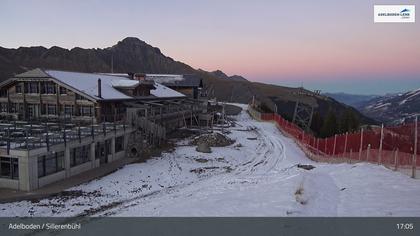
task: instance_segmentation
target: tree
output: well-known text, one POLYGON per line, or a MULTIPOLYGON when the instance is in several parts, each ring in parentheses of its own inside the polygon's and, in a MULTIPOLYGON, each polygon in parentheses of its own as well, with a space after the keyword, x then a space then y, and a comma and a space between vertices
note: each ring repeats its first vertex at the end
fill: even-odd
POLYGON ((339 129, 336 116, 334 112, 330 109, 327 114, 321 128, 320 136, 326 138, 324 137, 329 137, 334 135, 334 134, 338 133, 339 129))
POLYGON ((323 125, 323 120, 319 112, 317 111, 315 111, 313 115, 311 125, 311 129, 315 134, 319 136, 321 131, 321 129, 323 125))
POLYGON ((342 113, 342 114, 340 118, 340 131, 341 133, 348 132, 352 132, 358 130, 360 125, 359 119, 357 117, 355 113, 352 109, 348 108, 342 113))

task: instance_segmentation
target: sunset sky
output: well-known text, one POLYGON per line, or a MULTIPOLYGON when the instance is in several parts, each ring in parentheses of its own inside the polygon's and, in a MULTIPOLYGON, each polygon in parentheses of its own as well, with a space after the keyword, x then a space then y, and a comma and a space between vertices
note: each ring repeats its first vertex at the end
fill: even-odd
POLYGON ((98 0, 74 1, 16 1, 0 0, 0 46, 10 48, 41 45, 47 47, 55 45, 67 48, 78 46, 86 48, 107 47, 128 36, 137 37, 152 45, 160 48, 164 54, 194 67, 211 71, 219 68, 230 75, 239 74, 251 80, 283 85, 298 86, 302 84, 307 88, 335 92, 340 91, 361 94, 379 94, 409 90, 420 87, 420 30, 419 19, 414 23, 373 23, 373 4, 415 4, 419 1, 372 1, 368 0, 336 1, 329 0, 311 1, 277 1, 214 0, 134 1, 102 1, 98 0))

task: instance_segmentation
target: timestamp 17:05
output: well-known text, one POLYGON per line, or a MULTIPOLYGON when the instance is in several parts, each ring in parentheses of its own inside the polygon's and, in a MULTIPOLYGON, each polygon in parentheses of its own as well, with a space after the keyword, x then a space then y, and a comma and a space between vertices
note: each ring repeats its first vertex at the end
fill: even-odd
POLYGON ((413 230, 414 228, 414 224, 412 223, 397 223, 396 226, 398 230, 413 230))

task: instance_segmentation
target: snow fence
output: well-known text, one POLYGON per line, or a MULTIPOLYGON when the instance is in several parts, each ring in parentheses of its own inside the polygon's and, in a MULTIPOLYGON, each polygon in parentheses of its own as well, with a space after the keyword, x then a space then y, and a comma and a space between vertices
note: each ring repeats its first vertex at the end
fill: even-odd
POLYGON ((352 162, 358 162, 362 161, 380 164, 393 169, 397 170, 401 168, 406 169, 411 169, 411 174, 414 179, 416 176, 416 168, 420 166, 420 160, 417 158, 420 153, 419 133, 419 123, 417 120, 412 123, 389 127, 380 126, 363 128, 359 131, 351 133, 340 134, 326 138, 318 138, 303 130, 295 124, 288 121, 278 114, 270 113, 261 113, 249 105, 248 108, 249 113, 256 119, 264 121, 270 121, 275 122, 278 128, 287 135, 295 139, 308 155, 315 160, 333 162, 345 161, 352 162))

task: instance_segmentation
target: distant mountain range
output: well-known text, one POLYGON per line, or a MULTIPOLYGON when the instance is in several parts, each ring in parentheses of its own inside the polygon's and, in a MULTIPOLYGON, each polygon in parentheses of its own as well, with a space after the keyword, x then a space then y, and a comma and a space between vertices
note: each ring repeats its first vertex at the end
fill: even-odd
POLYGON ((379 95, 358 95, 354 94, 344 93, 340 92, 342 93, 324 93, 324 95, 335 99, 336 100, 340 102, 351 106, 355 106, 360 103, 363 102, 371 100, 375 98, 379 97, 379 95))
POLYGON ((353 111, 362 123, 374 123, 375 121, 363 115, 354 109, 326 96, 315 94, 305 89, 295 88, 252 82, 239 75, 229 76, 219 70, 209 72, 202 70, 197 70, 186 64, 175 60, 163 54, 160 49, 152 46, 137 38, 129 37, 120 41, 114 46, 101 49, 85 49, 77 47, 70 50, 54 46, 50 48, 40 47, 21 47, 16 49, 0 48, 0 82, 17 74, 38 67, 42 68, 86 72, 124 73, 131 72, 156 73, 195 74, 202 78, 210 98, 216 98, 223 101, 246 103, 250 102, 253 97, 263 102, 273 111, 277 108, 279 112, 288 117, 292 117, 296 101, 314 106, 321 116, 325 116, 328 110, 332 110, 338 115, 349 109, 353 111))
POLYGON ((420 115, 420 88, 405 93, 385 95, 386 96, 377 97, 367 101, 362 101, 355 105, 356 108, 364 114, 379 121, 381 121, 390 124, 399 124, 405 122, 409 122, 413 120, 416 115, 420 115))

